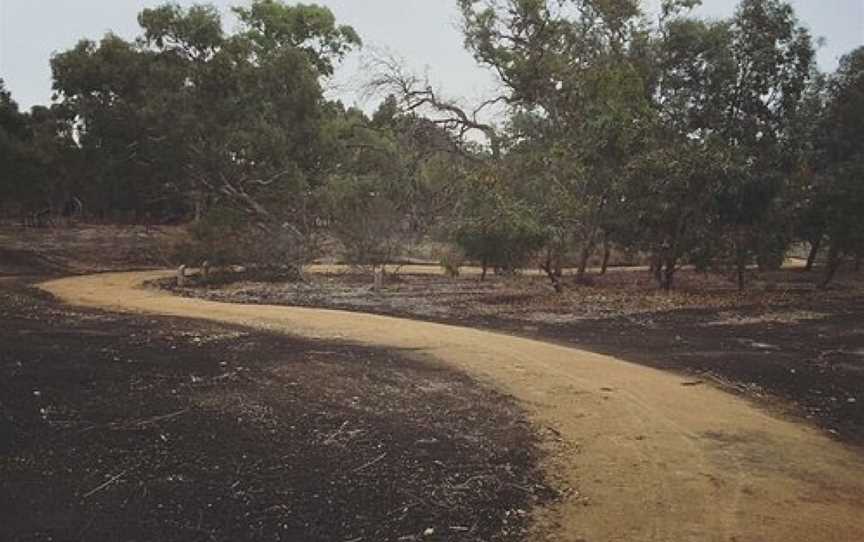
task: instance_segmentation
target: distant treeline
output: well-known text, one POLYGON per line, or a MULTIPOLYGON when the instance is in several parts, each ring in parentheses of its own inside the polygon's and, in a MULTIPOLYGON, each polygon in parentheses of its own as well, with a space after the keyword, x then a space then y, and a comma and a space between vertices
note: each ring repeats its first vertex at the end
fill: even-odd
POLYGON ((465 256, 501 273, 539 262, 557 290, 563 287, 562 267, 576 265, 576 282, 585 281, 589 258, 615 249, 651 255, 659 286, 670 288, 681 265, 726 271, 744 288, 751 273, 780 266, 791 246, 807 245, 812 263, 820 249, 826 256, 825 285, 841 265, 864 255, 864 48, 849 52, 832 75, 818 72, 813 41, 787 1, 743 0, 731 18, 706 20, 693 15, 696 0, 664 0, 655 20, 643 13, 637 0, 458 0, 466 49, 499 79, 499 94, 472 107, 449 97, 390 57, 367 61, 368 89, 383 99, 373 116, 324 98, 323 86, 345 55, 362 45, 356 30, 338 23, 327 7, 257 0, 233 10, 240 24, 234 33, 225 32, 218 9, 205 4, 185 9, 171 3, 139 14, 141 36, 130 42, 110 33, 97 42, 86 40, 52 58, 54 101, 22 113, 0 81, 0 212, 33 225, 78 218, 125 222, 195 222, 188 257, 295 267, 319 255, 325 240, 338 240, 348 260, 375 268, 417 240, 436 239, 456 247, 443 256, 450 266, 465 256))

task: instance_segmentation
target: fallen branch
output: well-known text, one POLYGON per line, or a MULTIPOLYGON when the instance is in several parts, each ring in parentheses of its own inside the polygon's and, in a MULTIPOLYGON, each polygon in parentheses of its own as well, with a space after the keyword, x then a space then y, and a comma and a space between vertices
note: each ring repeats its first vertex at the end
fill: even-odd
POLYGON ((111 424, 111 428, 131 428, 135 427, 140 428, 152 425, 178 417, 189 411, 189 407, 182 410, 167 414, 139 420, 131 423, 119 424, 111 424))
POLYGON ((101 491, 114 483, 124 476, 129 470, 124 470, 124 471, 111 478, 107 481, 100 485, 83 495, 85 499, 101 491))
POLYGON ((345 421, 337 430, 326 438, 323 442, 324 445, 329 445, 335 443, 337 438, 344 430, 348 425, 348 421, 345 421))
POLYGON ((387 453, 385 452, 376 458, 357 468, 352 471, 352 472, 356 473, 366 469, 366 468, 370 467, 375 464, 382 460, 386 457, 387 453))

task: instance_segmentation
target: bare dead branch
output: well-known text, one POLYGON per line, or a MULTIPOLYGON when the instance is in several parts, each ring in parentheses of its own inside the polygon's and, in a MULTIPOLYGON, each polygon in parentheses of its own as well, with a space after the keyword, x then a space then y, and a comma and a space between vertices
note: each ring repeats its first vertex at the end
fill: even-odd
POLYGON ((406 70, 402 62, 392 55, 383 54, 373 57, 367 61, 367 70, 373 74, 367 86, 367 94, 392 94, 399 100, 406 111, 421 114, 425 112, 432 113, 431 121, 456 133, 461 139, 471 131, 480 131, 489 142, 493 156, 500 156, 501 138, 494 125, 480 121, 478 116, 487 107, 507 100, 502 96, 482 103, 472 111, 468 112, 454 101, 440 96, 426 78, 422 78, 406 70))

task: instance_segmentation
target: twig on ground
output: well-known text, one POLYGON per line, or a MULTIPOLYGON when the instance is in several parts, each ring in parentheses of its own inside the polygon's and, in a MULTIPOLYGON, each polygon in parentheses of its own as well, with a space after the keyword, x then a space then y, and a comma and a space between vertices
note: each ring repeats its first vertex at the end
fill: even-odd
POLYGON ((124 476, 129 470, 125 470, 88 492, 83 495, 85 499, 101 491, 114 483, 124 476))
POLYGON ((366 468, 370 467, 375 464, 382 460, 386 457, 387 453, 385 452, 376 458, 353 470, 352 472, 356 473, 366 469, 366 468))
POLYGON ((324 439, 323 444, 328 445, 336 442, 337 437, 341 434, 348 425, 348 421, 345 421, 338 429, 326 438, 324 439))
POLYGON ((144 419, 128 424, 124 424, 124 426, 141 427, 152 425, 157 424, 155 423, 166 421, 182 415, 188 412, 190 408, 187 408, 182 410, 167 414, 144 419))

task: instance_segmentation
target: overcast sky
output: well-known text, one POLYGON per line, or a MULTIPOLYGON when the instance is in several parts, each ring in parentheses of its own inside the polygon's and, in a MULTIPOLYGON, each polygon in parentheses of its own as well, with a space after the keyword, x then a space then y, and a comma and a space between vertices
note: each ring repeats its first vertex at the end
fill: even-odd
MULTIPOLYGON (((16 100, 25 108, 49 102, 51 93, 49 59, 52 53, 70 48, 82 37, 97 39, 109 30, 128 39, 139 34, 135 16, 142 8, 165 3, 158 0, 0 0, 0 74, 16 100)), ((334 10, 339 22, 353 25, 363 38, 367 48, 395 52, 417 71, 428 73, 431 80, 448 94, 470 102, 490 93, 494 83, 491 75, 478 68, 462 47, 462 40, 457 28, 458 19, 454 0, 316 0, 334 10)), ((833 70, 842 54, 864 44, 864 0, 792 0, 801 20, 815 36, 825 38, 826 43, 819 53, 820 64, 824 70, 833 70)), ((363 79, 361 55, 355 55, 340 68, 333 93, 349 104, 358 102, 366 107, 357 91, 363 79)), ((732 13, 737 0, 705 0, 700 12, 709 16, 725 16, 732 13)), ((212 3, 227 11, 227 5, 237 5, 245 0, 213 0, 212 3)), ((181 4, 188 5, 197 2, 181 0, 181 4)), ((659 0, 648 0, 646 5, 656 4, 659 0)), ((234 22, 227 21, 226 26, 230 29, 234 22)))

